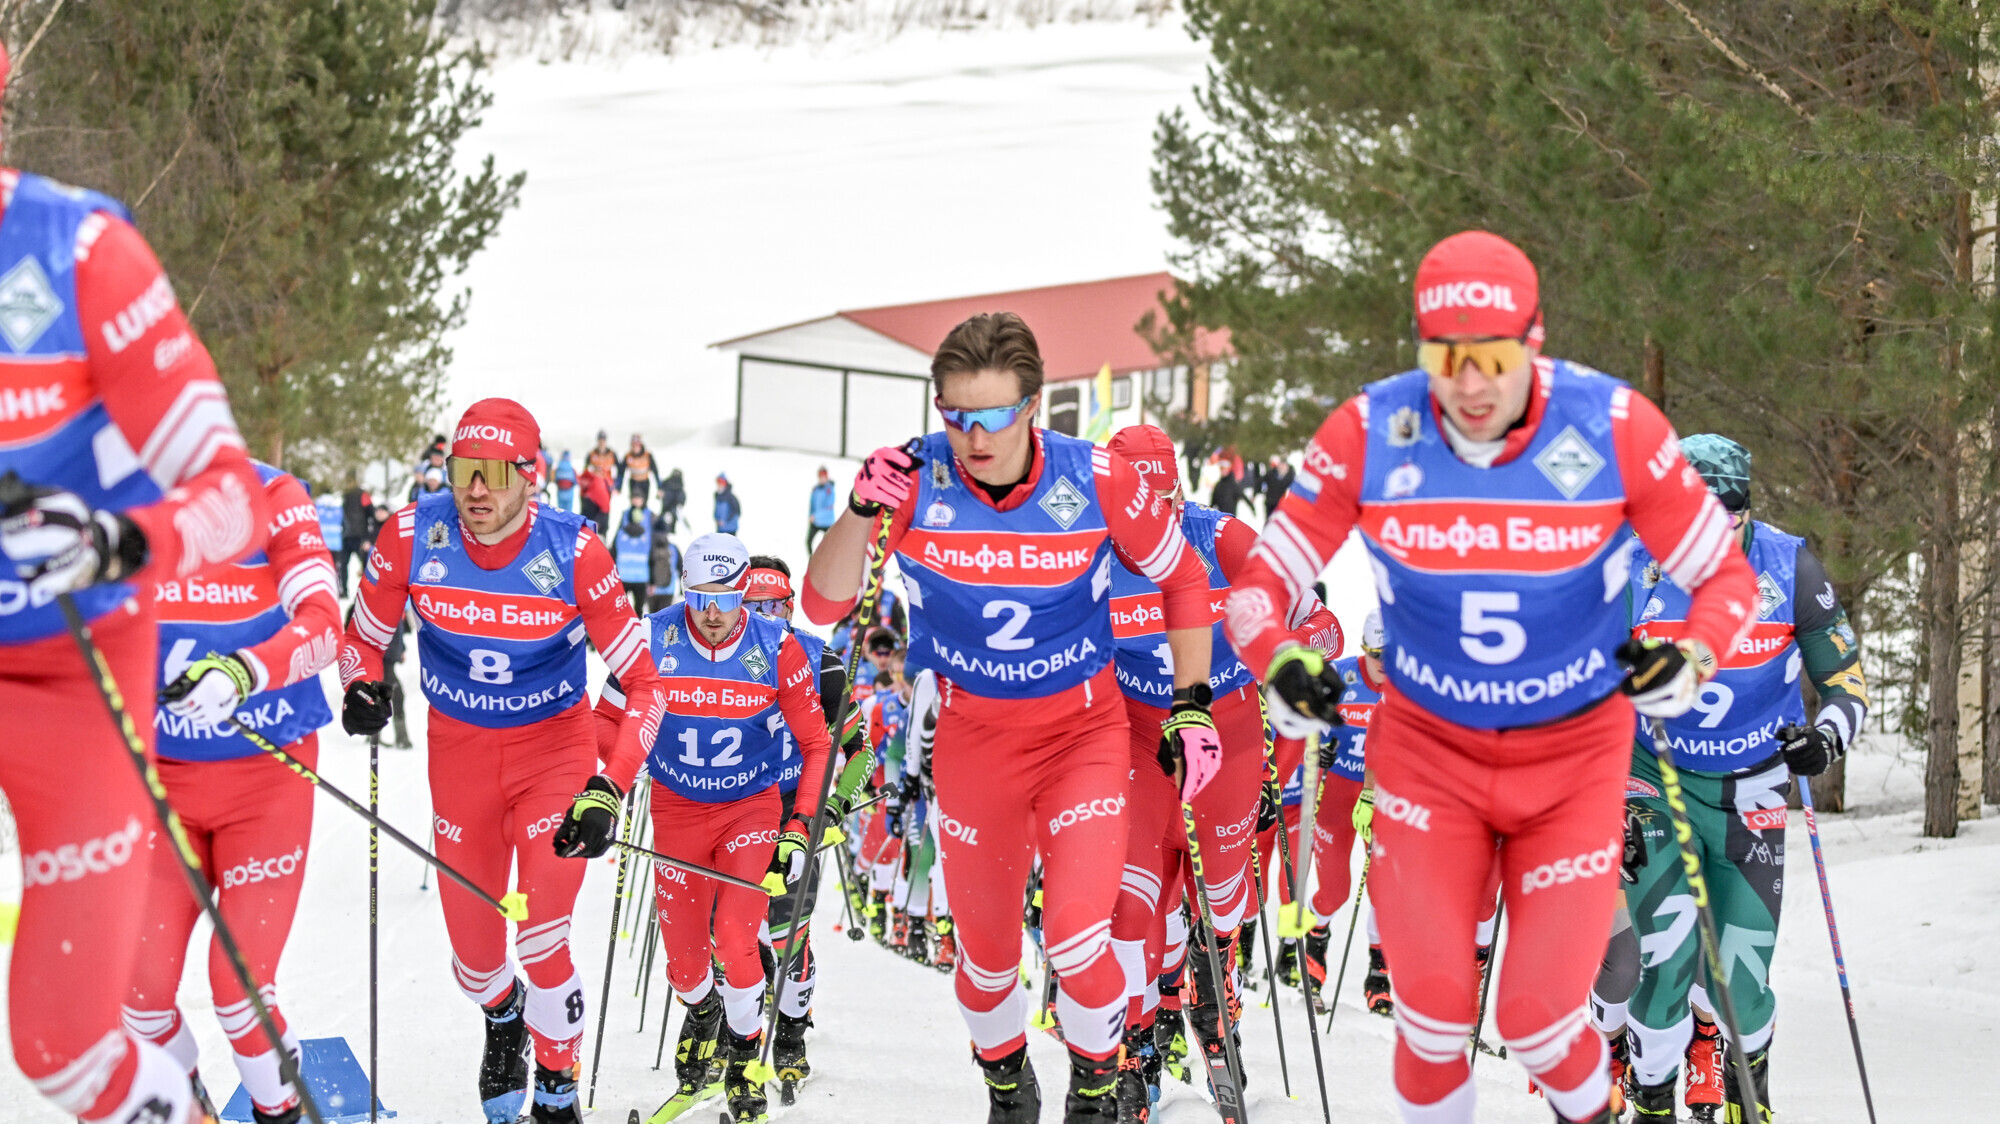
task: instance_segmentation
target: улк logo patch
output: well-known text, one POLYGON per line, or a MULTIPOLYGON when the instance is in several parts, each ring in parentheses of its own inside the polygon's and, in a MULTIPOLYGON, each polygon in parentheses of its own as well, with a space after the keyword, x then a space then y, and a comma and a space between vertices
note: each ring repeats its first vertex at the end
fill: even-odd
POLYGON ((1065 530, 1069 529, 1088 505, 1087 501, 1065 476, 1059 476, 1056 482, 1040 501, 1040 506, 1065 530))
POLYGON ((768 674, 770 666, 760 646, 753 645, 750 649, 739 657, 744 668, 754 677, 761 678, 768 674))
POLYGON ((33 256, 23 258, 0 279, 0 332, 14 351, 21 352, 33 345, 66 307, 56 296, 45 274, 33 256))
POLYGON ((528 562, 522 569, 522 573, 544 594, 550 593, 562 580, 562 574, 549 551, 545 549, 528 562))
POLYGON ((1787 599, 1774 578, 1767 572, 1760 572, 1757 581, 1760 601, 1758 615, 1760 619, 1768 619, 1787 599))
POLYGON ((1580 437, 1573 427, 1567 427, 1533 462, 1566 499, 1574 499, 1604 465, 1604 459, 1580 437))

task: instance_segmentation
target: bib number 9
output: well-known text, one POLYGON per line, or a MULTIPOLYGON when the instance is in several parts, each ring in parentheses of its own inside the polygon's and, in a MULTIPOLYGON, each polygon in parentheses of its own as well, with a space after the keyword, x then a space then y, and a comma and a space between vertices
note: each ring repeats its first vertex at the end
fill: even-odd
POLYGON ((1733 690, 1723 683, 1711 681, 1702 685, 1691 708, 1702 715, 1699 725, 1703 729, 1715 728, 1725 719, 1733 703, 1733 690))
POLYGON ((1490 665, 1511 663, 1523 653, 1527 645, 1526 631, 1519 622, 1496 614, 1519 613, 1521 596, 1516 592, 1465 591, 1461 601, 1461 649, 1474 660, 1490 665))

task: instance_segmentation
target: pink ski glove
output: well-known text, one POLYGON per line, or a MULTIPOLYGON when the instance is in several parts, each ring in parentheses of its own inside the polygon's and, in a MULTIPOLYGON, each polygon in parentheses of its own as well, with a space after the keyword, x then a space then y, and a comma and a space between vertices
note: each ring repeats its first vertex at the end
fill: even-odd
POLYGON ((896 509, 909 499, 915 471, 922 465, 922 459, 914 454, 914 442, 909 446, 879 448, 869 455, 855 478, 848 507, 858 515, 872 518, 885 508, 896 509))
POLYGON ((1179 780, 1182 802, 1190 802, 1208 785, 1220 768, 1222 748, 1208 708, 1212 695, 1209 687, 1204 684, 1175 692, 1170 714, 1162 725, 1158 759, 1164 773, 1179 780))

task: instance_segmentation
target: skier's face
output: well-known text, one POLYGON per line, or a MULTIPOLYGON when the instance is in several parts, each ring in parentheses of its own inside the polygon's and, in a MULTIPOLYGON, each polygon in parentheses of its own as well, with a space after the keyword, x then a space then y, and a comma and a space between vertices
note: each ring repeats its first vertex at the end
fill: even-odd
POLYGON ((515 472, 509 486, 498 490, 490 488, 483 474, 475 474, 467 486, 453 490, 452 494, 462 522, 468 530, 483 541, 497 541, 514 531, 525 517, 525 509, 531 486, 525 474, 515 472))
MULTIPOLYGON (((963 431, 945 426, 946 437, 956 457, 974 479, 992 485, 1014 484, 1027 476, 1031 455, 1030 433, 1039 405, 1039 395, 1033 396, 1012 423, 993 433, 976 424, 963 431)), ((975 372, 960 372, 945 376, 938 400, 943 409, 972 410, 1014 407, 1022 401, 1021 386, 1014 372, 987 369, 975 372)))
POLYGON ((1532 360, 1538 352, 1531 346, 1523 349, 1522 362, 1491 376, 1470 360, 1461 363, 1456 372, 1431 375, 1429 382, 1432 393, 1444 415, 1468 438, 1478 441, 1491 441, 1501 439, 1513 424, 1524 416, 1533 379, 1532 360))
MULTIPOLYGON (((713 602, 700 611, 689 610, 689 617, 711 645, 719 644, 729 637, 744 609, 739 605, 736 609, 725 611, 713 602)), ((689 587, 695 591, 715 593, 729 593, 736 587, 717 583, 705 583, 689 587)))

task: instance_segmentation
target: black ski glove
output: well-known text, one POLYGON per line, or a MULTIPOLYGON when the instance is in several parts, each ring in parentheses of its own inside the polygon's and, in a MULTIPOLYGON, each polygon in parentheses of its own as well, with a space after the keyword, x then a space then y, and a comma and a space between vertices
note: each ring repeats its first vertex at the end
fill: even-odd
POLYGON ((391 685, 386 681, 374 681, 358 680, 347 688, 343 702, 341 716, 342 727, 348 734, 358 736, 373 736, 378 734, 392 718, 391 685))
POLYGON ((1278 735, 1303 739, 1315 731, 1317 723, 1331 726, 1343 724, 1337 707, 1347 686, 1331 663, 1320 652, 1307 647, 1295 646, 1281 651, 1274 657, 1265 677, 1269 719, 1278 735))
POLYGON ((1260 835, 1276 826, 1282 817, 1282 805, 1281 790, 1275 781, 1267 779, 1262 786, 1257 814, 1256 831, 1260 835))
POLYGON ((617 828, 623 795, 613 781, 600 774, 588 780, 583 792, 576 795, 572 806, 555 832, 551 842, 558 857, 595 859, 608 851, 617 828))
POLYGON ((913 806, 916 801, 922 798, 923 794, 922 780, 917 774, 908 774, 903 779, 901 789, 901 801, 905 807, 913 806))
POLYGON ((1636 884, 1640 873, 1648 861, 1649 855, 1640 815, 1636 808, 1627 804, 1620 872, 1623 881, 1629 884, 1636 884))
POLYGON ((1843 755, 1843 750, 1832 733, 1821 726, 1789 725, 1780 729, 1777 735, 1785 761, 1790 771, 1799 776, 1810 777, 1819 775, 1843 755))

